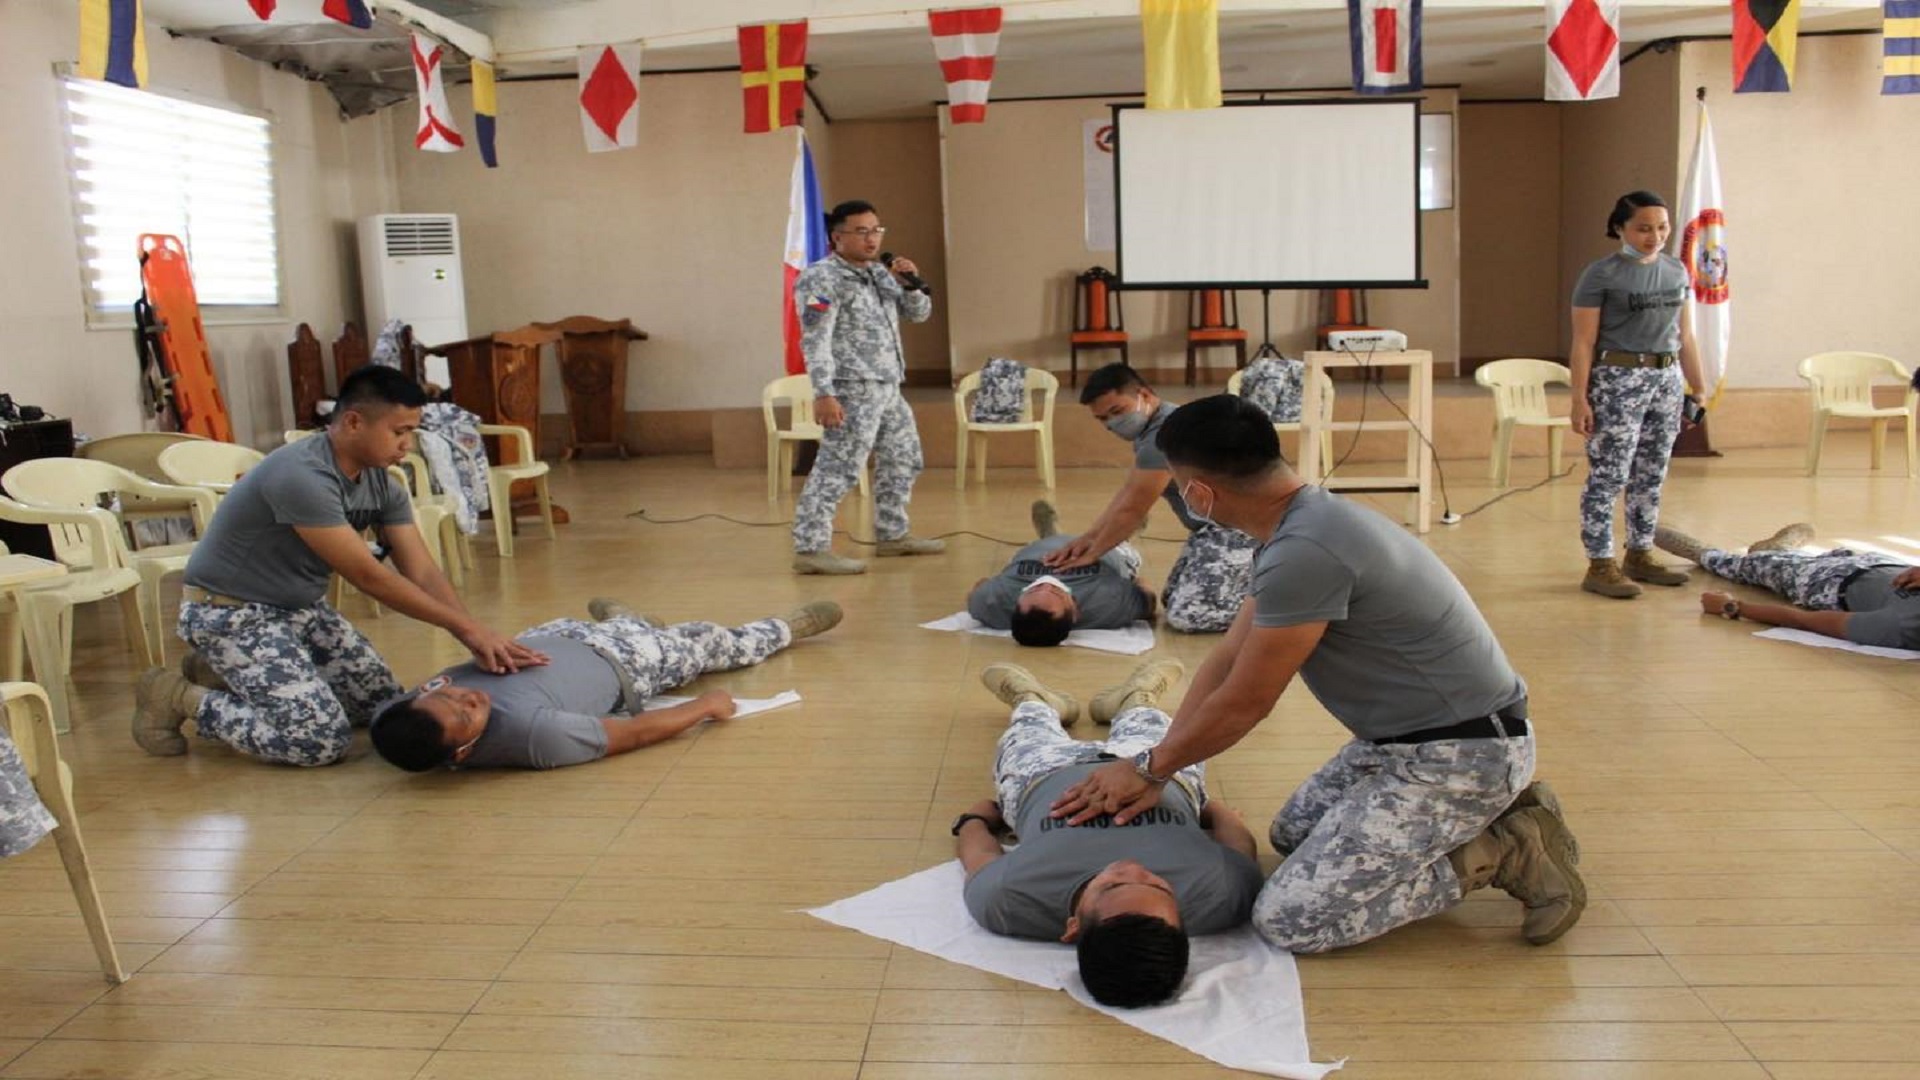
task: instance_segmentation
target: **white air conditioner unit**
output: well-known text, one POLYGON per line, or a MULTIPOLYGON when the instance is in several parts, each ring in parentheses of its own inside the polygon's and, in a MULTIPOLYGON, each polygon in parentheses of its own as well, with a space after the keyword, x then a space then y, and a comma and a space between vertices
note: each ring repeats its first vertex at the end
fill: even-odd
MULTIPOLYGON (((429 346, 465 340, 469 337, 465 303, 457 215, 447 214, 384 214, 362 218, 359 229, 361 269, 369 339, 375 337, 390 320, 401 319, 411 326, 415 342, 429 346)), ((427 380, 442 386, 449 384, 444 358, 428 357, 427 380)))

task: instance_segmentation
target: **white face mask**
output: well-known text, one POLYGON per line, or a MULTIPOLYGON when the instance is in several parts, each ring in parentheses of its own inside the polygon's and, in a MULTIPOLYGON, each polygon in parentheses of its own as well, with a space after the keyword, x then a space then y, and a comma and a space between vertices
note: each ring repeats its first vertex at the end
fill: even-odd
POLYGON ((1107 419, 1103 422, 1107 429, 1117 436, 1129 441, 1136 440, 1145 429, 1150 419, 1150 415, 1137 408, 1107 419))
POLYGON ((1065 594, 1071 596, 1071 590, 1065 582, 1053 575, 1043 575, 1021 590, 1023 594, 1039 588, 1049 586, 1056 589, 1065 594))
POLYGON ((1211 516, 1215 506, 1215 493, 1209 490, 1210 497, 1208 507, 1204 514, 1195 508, 1192 497, 1192 493, 1195 482, 1190 481, 1179 489, 1179 494, 1186 507, 1188 515, 1192 520, 1211 526, 1217 526, 1217 522, 1211 516))

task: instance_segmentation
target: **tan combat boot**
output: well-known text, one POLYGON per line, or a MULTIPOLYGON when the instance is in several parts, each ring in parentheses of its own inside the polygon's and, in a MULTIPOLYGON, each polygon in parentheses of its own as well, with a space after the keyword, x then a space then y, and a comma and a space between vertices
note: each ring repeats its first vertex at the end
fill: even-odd
POLYGON ((203 655, 190 648, 182 657, 180 668, 181 675, 195 685, 217 691, 230 692, 230 687, 203 655))
POLYGON ((1058 534, 1058 511, 1051 502, 1043 499, 1034 502, 1031 506, 1030 515, 1037 539, 1045 539, 1058 534))
POLYGON ((1639 586, 1628 580, 1617 563, 1610 558, 1589 559, 1589 569, 1581 584, 1582 590, 1609 598, 1622 599, 1631 599, 1639 596, 1642 591, 1639 586))
POLYGON ((780 618, 788 626, 792 639, 796 641, 823 633, 838 625, 843 620, 843 611, 840 605, 832 601, 822 600, 810 602, 780 618))
POLYGON ((637 611, 622 601, 615 598, 603 597, 594 597, 589 600, 587 607, 590 615, 595 621, 601 622, 617 619, 627 619, 641 622, 651 626, 661 626, 666 625, 637 611))
POLYGON ((1089 716, 1098 724, 1106 725, 1127 709, 1137 707, 1156 708, 1161 697, 1177 685, 1185 673, 1184 665, 1176 660, 1164 659, 1144 663, 1138 666, 1123 683, 1100 691, 1088 703, 1089 716))
POLYGON ((1794 550, 1812 541, 1815 535, 1815 531, 1812 525, 1807 523, 1795 523, 1784 527, 1768 538, 1752 544, 1748 549, 1749 553, 1794 550))
POLYGON ((177 756, 187 753, 187 741, 180 729, 193 715, 209 690, 190 682, 178 672, 162 668, 152 668, 141 677, 136 687, 136 705, 132 720, 132 734, 137 744, 148 753, 155 756, 177 756))
POLYGON ((867 564, 863 561, 837 555, 830 551, 796 554, 792 565, 795 573, 805 575, 811 574, 830 575, 854 575, 866 573, 867 564))
POLYGON ((878 541, 875 546, 875 556, 880 557, 899 557, 938 554, 946 551, 946 543, 942 540, 916 537, 909 535, 895 539, 878 541))
MULTIPOLYGON (((1534 781, 1519 793, 1512 804, 1498 816, 1503 818, 1530 807, 1540 807, 1565 824, 1565 815, 1556 791, 1545 781, 1534 781)), ((1577 865, 1581 859, 1577 839, 1569 833, 1572 861, 1577 865)))
POLYGON ((1663 525, 1656 528, 1654 543, 1660 550, 1698 564, 1702 553, 1710 548, 1708 544, 1680 531, 1663 525))
POLYGON ((1536 806, 1518 810, 1497 819, 1477 838, 1447 855, 1464 894, 1492 884, 1522 902, 1526 909, 1522 927, 1524 938, 1534 945, 1544 945, 1559 939, 1579 921, 1587 902, 1587 890, 1573 859, 1574 841, 1564 824, 1544 807, 1536 806))
POLYGON ((1653 556, 1650 549, 1628 549, 1621 568, 1626 576, 1636 581, 1654 585, 1671 587, 1684 585, 1691 579, 1686 572, 1674 569, 1658 562, 1653 556))
POLYGON ((1017 706, 1029 700, 1041 702, 1053 708, 1058 713, 1062 726, 1072 726, 1079 719, 1080 705, 1077 699, 1063 692, 1050 689, 1043 684, 1027 669, 1011 663, 997 662, 987 666, 981 673, 981 683, 1000 700, 1010 706, 1017 706))

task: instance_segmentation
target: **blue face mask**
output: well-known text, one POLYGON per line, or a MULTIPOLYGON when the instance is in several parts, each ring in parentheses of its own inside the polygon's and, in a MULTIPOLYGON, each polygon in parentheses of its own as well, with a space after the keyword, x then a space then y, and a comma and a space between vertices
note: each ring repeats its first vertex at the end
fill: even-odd
POLYGON ((1214 526, 1218 524, 1211 516, 1212 511, 1215 507, 1216 495, 1209 489, 1209 504, 1205 514, 1195 508, 1192 493, 1196 481, 1190 481, 1179 489, 1180 496, 1187 509, 1187 516, 1194 521, 1205 525, 1214 526))

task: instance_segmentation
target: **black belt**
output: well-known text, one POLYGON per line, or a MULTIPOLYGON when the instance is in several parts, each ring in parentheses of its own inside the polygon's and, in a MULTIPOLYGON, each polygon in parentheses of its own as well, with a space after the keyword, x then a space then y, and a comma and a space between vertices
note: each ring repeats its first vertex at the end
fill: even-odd
POLYGON ((1420 744, 1435 741, 1526 737, 1531 735, 1531 728, 1527 718, 1526 702, 1522 702, 1499 711, 1492 716, 1477 718, 1448 726, 1424 729, 1398 736, 1371 740, 1377 745, 1420 744))

